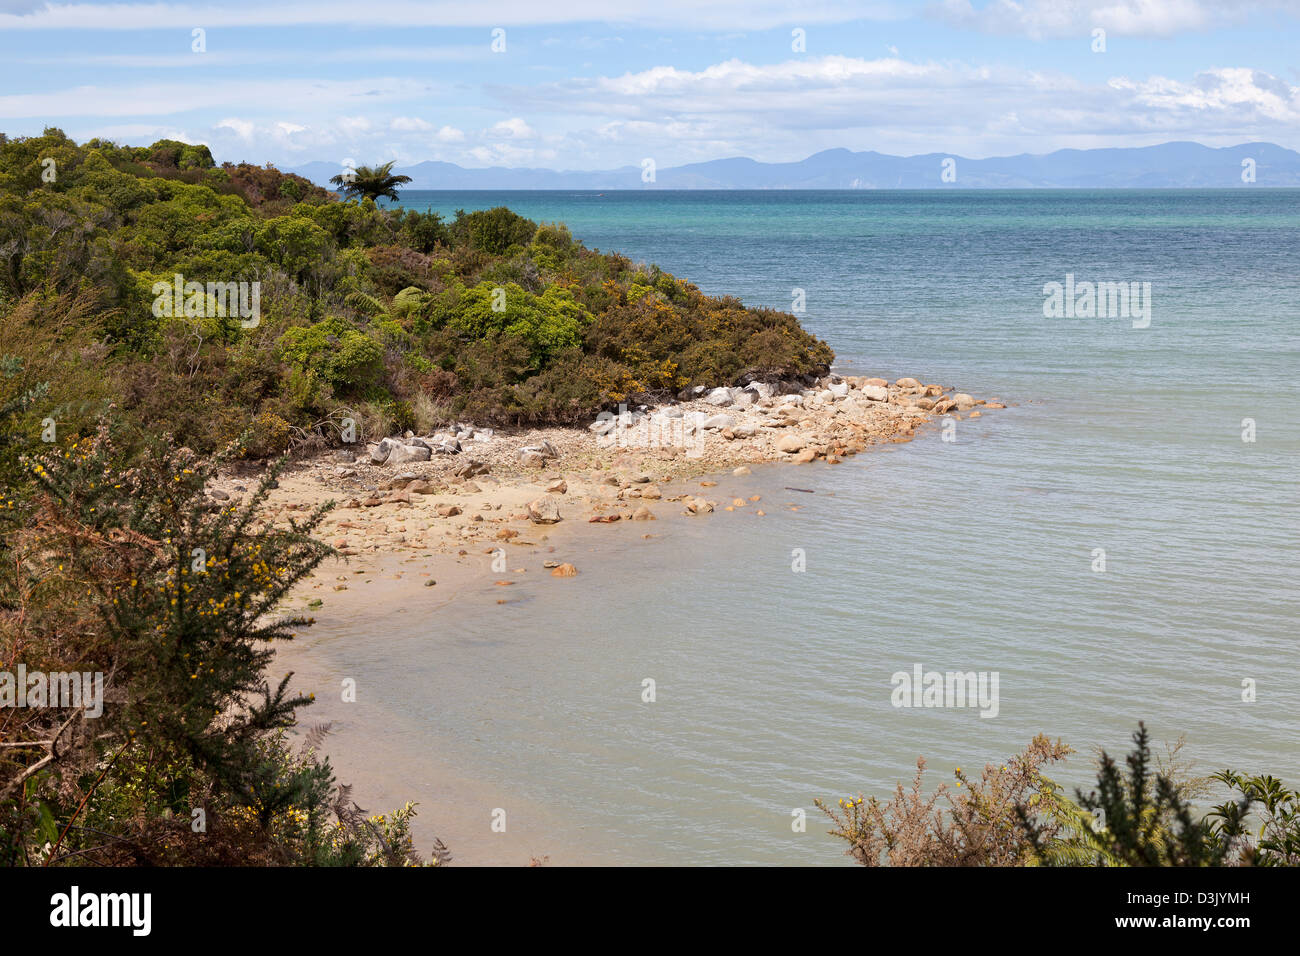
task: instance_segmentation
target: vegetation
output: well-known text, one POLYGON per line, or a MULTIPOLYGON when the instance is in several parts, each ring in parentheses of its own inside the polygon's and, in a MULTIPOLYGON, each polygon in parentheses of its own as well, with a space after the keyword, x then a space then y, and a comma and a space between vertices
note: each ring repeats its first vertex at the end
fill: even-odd
POLYGON ((410 805, 391 817, 366 818, 315 751, 326 727, 309 734, 303 750, 291 751, 284 734, 310 699, 290 692, 290 674, 273 686, 265 679, 274 641, 286 640, 311 620, 276 613, 285 595, 332 551, 313 537, 325 508, 278 526, 268 523, 259 512, 279 469, 272 468, 245 506, 217 507, 203 495, 204 483, 227 455, 205 459, 160 437, 112 428, 106 419, 94 436, 25 460, 35 480, 4 561, 0 643, 11 698, 16 667, 43 674, 102 675, 96 692, 84 686, 73 706, 49 693, 0 710, 0 861, 6 864, 208 864, 401 865, 418 862, 409 835, 410 805))
POLYGON ((1227 770, 1206 779, 1192 778, 1177 759, 1182 741, 1170 750, 1164 762, 1153 760, 1146 726, 1139 724, 1124 772, 1104 750, 1098 757, 1098 789, 1070 800, 1042 770, 1047 764, 1063 760, 1072 750, 1040 735, 1020 754, 1001 766, 987 765, 978 782, 957 768, 955 790, 941 783, 928 798, 922 792, 925 761, 921 759, 910 790, 900 785, 889 803, 859 795, 831 807, 819 800, 815 804, 834 821, 830 833, 848 843, 847 854, 866 866, 1211 866, 1234 865, 1287 866, 1300 863, 1300 795, 1269 776, 1248 778, 1227 770), (1224 802, 1198 820, 1191 809, 1191 797, 1202 795, 1211 781, 1227 785, 1240 798, 1224 802), (1249 834, 1256 805, 1264 811, 1254 838, 1249 834))
MULTIPOLYGON (((349 201, 275 168, 214 163, 206 148, 164 140, 147 147, 125 147, 97 139, 78 145, 55 128, 41 136, 0 140, 0 353, 14 357, 16 387, 49 381, 60 436, 88 435, 104 405, 115 402, 125 420, 171 431, 178 443, 205 454, 224 446, 256 420, 273 425, 263 437, 284 436, 276 445, 254 440, 251 453, 271 454, 337 440, 330 422, 353 417, 366 439, 393 428, 408 410, 421 430, 465 418, 487 424, 575 423, 629 398, 696 385, 736 384, 751 378, 793 377, 823 371, 834 356, 826 345, 803 331, 793 316, 701 294, 696 287, 657 268, 586 249, 562 225, 539 225, 504 208, 458 213, 449 221, 434 213, 376 207, 374 197, 392 196, 401 179, 387 166, 360 169, 343 187, 349 201), (226 283, 258 283, 258 315, 241 315, 219 290, 226 283), (199 291, 176 301, 170 291, 178 281, 199 291)), ((50 407, 33 404, 15 414, 19 430, 33 436, 50 407)))
POLYGON ((394 162, 390 162, 381 166, 375 167, 362 166, 354 170, 339 174, 331 178, 330 183, 341 187, 345 196, 376 201, 381 198, 386 198, 396 201, 399 197, 397 191, 398 186, 411 182, 411 177, 403 175, 395 175, 391 172, 394 162))

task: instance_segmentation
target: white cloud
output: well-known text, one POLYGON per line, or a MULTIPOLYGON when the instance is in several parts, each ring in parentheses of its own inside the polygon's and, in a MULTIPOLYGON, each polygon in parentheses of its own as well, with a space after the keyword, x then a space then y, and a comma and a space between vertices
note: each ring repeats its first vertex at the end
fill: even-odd
POLYGON ((393 119, 390 125, 391 129, 401 132, 423 131, 427 131, 433 128, 431 124, 424 120, 416 117, 410 117, 400 116, 393 119))
POLYGON ((216 129, 229 129, 242 139, 251 143, 256 125, 250 121, 237 118, 228 118, 218 122, 215 126, 216 129))
POLYGON ((977 9, 970 0, 941 0, 930 7, 930 14, 954 26, 990 33, 1023 35, 1035 39, 1070 36, 1088 36, 1093 28, 1100 27, 1116 35, 1147 36, 1168 36, 1241 22, 1254 14, 1271 10, 1280 10, 1294 14, 1298 11, 1295 0, 1239 0, 1230 4, 1219 0, 994 0, 977 9))
POLYGON ((463 131, 454 127, 444 125, 439 129, 436 135, 437 140, 444 143, 452 143, 464 141, 466 137, 463 131))
POLYGON ((517 117, 495 123, 491 131, 496 136, 505 136, 515 139, 531 139, 537 134, 523 119, 517 117))
POLYGON ((900 153, 952 152, 974 157, 1101 145, 1132 146, 1178 138, 1220 144, 1267 138, 1294 146, 1300 124, 1300 88, 1267 73, 1243 68, 1212 69, 1188 79, 1118 77, 1106 83, 1089 83, 1060 73, 1008 67, 843 57, 808 57, 767 65, 730 60, 696 71, 661 66, 633 73, 495 90, 503 102, 541 111, 565 103, 569 132, 562 153, 603 157, 603 165, 616 166, 654 154, 662 165, 728 155, 773 159, 798 159, 818 149, 840 146, 900 153), (591 119, 584 130, 581 115, 591 119))
MULTIPOLYGON (((331 0, 267 3, 256 0, 178 3, 52 3, 35 8, 25 0, 4 0, 0 11, 17 4, 19 14, 0 12, 0 29, 142 30, 207 28, 325 25, 389 26, 401 28, 526 26, 607 22, 613 12, 607 0, 567 0, 562 4, 541 4, 533 0, 498 0, 490 5, 467 4, 461 0, 389 0, 381 4, 363 4, 348 0, 331 0)), ((618 23, 672 29, 687 28, 730 31, 742 24, 748 31, 788 25, 792 13, 785 0, 717 0, 706 5, 693 0, 625 0, 616 10, 618 23)), ((800 23, 832 23, 868 19, 899 19, 907 13, 901 0, 822 0, 798 13, 800 23)), ((490 42, 485 32, 484 47, 490 42)))

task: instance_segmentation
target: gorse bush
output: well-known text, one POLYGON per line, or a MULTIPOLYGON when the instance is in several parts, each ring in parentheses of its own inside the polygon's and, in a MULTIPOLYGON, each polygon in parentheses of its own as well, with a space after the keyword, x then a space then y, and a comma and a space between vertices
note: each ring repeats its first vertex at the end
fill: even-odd
MULTIPOLYGON (((326 764, 289 753, 282 734, 311 698, 291 692, 289 675, 273 685, 265 677, 275 641, 288 640, 311 620, 277 612, 289 592, 331 552, 313 537, 326 508, 275 525, 260 513, 279 468, 272 468, 243 506, 216 507, 202 490, 225 454, 206 460, 159 437, 113 430, 105 420, 89 440, 70 442, 29 461, 35 484, 27 521, 10 537, 0 615, 0 656, 43 674, 98 674, 100 707, 50 696, 0 710, 0 858, 6 863, 373 862, 384 830, 359 829, 326 764), (343 830, 323 831, 327 808, 338 807, 334 822, 343 830)), ((405 844, 396 857, 385 851, 382 859, 408 861, 405 844)))
POLYGON ((928 797, 923 791, 925 760, 921 759, 910 790, 900 784, 889 803, 860 795, 831 805, 814 802, 835 824, 829 832, 849 844, 846 853, 866 866, 1151 866, 1296 865, 1300 860, 1300 795, 1271 776, 1247 777, 1226 770, 1208 779, 1228 785, 1240 798, 1224 802, 1198 819, 1189 798, 1201 791, 1206 781, 1189 778, 1173 759, 1182 742, 1171 750, 1171 760, 1163 767, 1153 760, 1146 726, 1139 724, 1123 769, 1103 750, 1098 763, 1097 789, 1070 800, 1043 769, 1072 753, 1068 747, 1040 735, 1019 755, 1000 765, 987 765, 978 781, 957 768, 955 789, 941 783, 928 797), (1263 811, 1255 836, 1250 835, 1257 806, 1263 811))
MULTIPOLYGON (((434 212, 379 208, 372 199, 398 187, 389 167, 359 169, 346 203, 304 179, 266 167, 214 163, 206 148, 167 140, 137 148, 96 140, 79 145, 54 128, 42 135, 0 141, 0 322, 21 330, 5 348, 32 368, 49 336, 29 336, 65 301, 79 302, 76 335, 105 349, 97 363, 103 396, 116 402, 125 418, 171 430, 177 441, 203 453, 219 448, 261 414, 276 415, 303 435, 341 402, 364 400, 391 408, 437 407, 446 420, 470 415, 500 423, 572 423, 641 392, 735 383, 746 377, 790 377, 822 372, 834 357, 827 346, 802 330, 793 316, 703 295, 692 285, 654 267, 635 267, 626 257, 589 251, 561 225, 536 223, 505 208, 458 212, 448 222, 434 212), (159 316, 152 288, 178 275, 195 283, 260 283, 260 315, 254 324, 215 314, 159 316)), ((65 360, 47 373, 52 384, 79 374, 73 350, 59 350, 65 360)), ((84 434, 88 421, 67 423, 84 434)))

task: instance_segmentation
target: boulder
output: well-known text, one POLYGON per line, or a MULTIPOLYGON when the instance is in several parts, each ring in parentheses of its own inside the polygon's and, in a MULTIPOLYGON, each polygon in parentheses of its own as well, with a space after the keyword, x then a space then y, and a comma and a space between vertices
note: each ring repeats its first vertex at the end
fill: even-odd
POLYGON ((562 563, 552 569, 551 574, 555 577, 571 577, 575 576, 579 573, 576 567, 570 563, 562 563))
POLYGON ((562 478, 551 482, 545 487, 548 494, 566 494, 568 489, 567 482, 562 478))
POLYGON ((869 386, 884 387, 888 386, 888 381, 882 378, 874 377, 870 378, 866 378, 861 381, 861 386, 865 387, 869 386))
POLYGON ((961 411, 969 410, 975 406, 976 400, 970 395, 963 393, 957 393, 951 396, 951 400, 956 408, 961 411))
POLYGON ((551 524, 559 522, 561 518, 558 500, 550 495, 544 495, 528 503, 528 518, 535 524, 551 524))
POLYGON ((798 452, 805 447, 807 443, 806 439, 796 434, 786 434, 777 440, 776 446, 777 450, 784 453, 791 454, 798 452))
POLYGON ((384 438, 379 442, 368 446, 369 455, 373 463, 378 464, 382 464, 386 462, 392 450, 402 444, 398 441, 390 438, 384 438))
POLYGON ((763 382, 752 382, 745 386, 745 391, 752 392, 758 399, 770 399, 774 393, 774 388, 771 384, 763 382))
POLYGON ((700 423, 699 427, 708 430, 730 428, 735 424, 734 420, 732 416, 720 413, 709 417, 700 423))
POLYGON ((831 383, 828 389, 836 399, 842 399, 847 397, 850 387, 848 382, 831 383))
POLYGON ((486 462, 475 459, 470 459, 459 466, 454 470, 453 475, 460 478, 470 478, 479 475, 487 474, 491 468, 486 462))
POLYGON ((888 389, 882 386, 868 385, 861 389, 862 397, 870 401, 881 402, 887 401, 889 397, 888 389))
POLYGON ((642 505, 633 512, 632 520, 637 521, 657 520, 648 506, 642 505))
POLYGON ((597 435, 604 435, 614 430, 617 426, 617 419, 612 418, 599 419, 587 427, 597 435))
POLYGON ((388 452, 385 463, 391 465, 396 465, 410 462, 429 461, 432 455, 431 449, 424 445, 417 445, 395 444, 388 452))
POLYGON ((525 466, 534 467, 540 467, 545 465, 546 461, 545 457, 539 452, 531 449, 521 449, 519 453, 520 463, 525 466))
POLYGON ((657 500, 662 497, 662 493, 658 486, 654 484, 647 484, 641 491, 641 497, 650 500, 657 500))
POLYGON ((730 389, 721 387, 714 389, 704 396, 702 400, 706 403, 711 405, 723 407, 729 406, 733 404, 733 398, 730 389))
POLYGON ((907 377, 898 379, 895 383, 895 386, 899 388, 915 388, 920 387, 920 383, 914 378, 907 377))

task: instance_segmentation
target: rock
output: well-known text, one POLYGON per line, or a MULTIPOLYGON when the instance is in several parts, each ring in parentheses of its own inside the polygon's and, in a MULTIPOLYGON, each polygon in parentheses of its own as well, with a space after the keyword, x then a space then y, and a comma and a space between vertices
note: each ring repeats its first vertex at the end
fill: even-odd
POLYGON ((935 406, 935 402, 933 399, 924 397, 917 400, 916 406, 924 410, 932 410, 935 406))
POLYGON ((883 402, 888 400, 889 394, 887 388, 883 386, 867 385, 861 389, 862 397, 870 401, 883 402))
POLYGON ((925 385, 922 394, 927 397, 937 397, 943 394, 943 386, 936 384, 925 385))
POLYGON ((961 411, 969 410, 975 406, 976 400, 970 395, 963 393, 957 393, 951 396, 951 400, 956 408, 961 411))
POLYGON ((519 453, 520 461, 522 465, 540 467, 546 463, 546 458, 538 451, 531 449, 521 449, 519 453))
POLYGON ((629 479, 631 483, 638 484, 646 484, 650 483, 651 479, 650 475, 643 473, 637 473, 629 479))
POLYGON ((753 393, 758 399, 770 399, 773 395, 775 390, 771 384, 763 382, 750 382, 744 389, 753 393))
POLYGON ((806 439, 796 434, 787 434, 779 438, 776 444, 776 449, 781 452, 791 454, 798 452, 805 447, 807 443, 806 439))
POLYGON ((741 390, 733 394, 733 402, 738 407, 747 407, 754 404, 757 400, 757 396, 753 392, 741 390))
POLYGON ((637 521, 641 521, 656 520, 655 516, 647 506, 643 505, 633 511, 632 520, 637 521))
POLYGON ((693 515, 705 514, 713 512, 714 508, 713 504, 702 499, 696 498, 690 498, 685 501, 686 513, 693 515))
POLYGON ((386 462, 391 452, 394 448, 399 447, 402 443, 390 438, 384 438, 380 442, 370 445, 368 449, 372 462, 378 464, 382 464, 386 462))
POLYGON ((752 474, 752 471, 746 466, 739 466, 733 470, 732 474, 735 476, 747 476, 752 474))
POLYGON ((431 578, 425 580, 424 585, 426 587, 432 587, 436 585, 436 581, 431 578))
POLYGON ((423 479, 417 479, 406 486, 406 491, 411 494, 434 494, 439 490, 436 486, 427 480, 423 479))
POLYGON ((1007 406, 1005 404, 998 402, 991 401, 986 403, 985 407, 991 409, 1003 409, 1007 406))
POLYGON ((589 426, 589 430, 598 435, 604 435, 614 430, 617 426, 617 421, 613 417, 605 419, 598 419, 589 426))
POLYGON ((551 524, 559 522, 561 518, 558 500, 550 495, 545 495, 530 502, 528 506, 528 517, 534 524, 551 524))
POLYGON ((334 451, 334 456, 336 460, 346 463, 351 463, 355 461, 357 457, 355 451, 348 449, 334 451))
POLYGON ((218 501, 225 501, 229 500, 230 496, 228 493, 219 489, 211 489, 208 493, 212 498, 218 501))
POLYGON ((478 484, 472 481, 468 481, 464 483, 462 491, 467 494, 474 494, 481 493, 482 489, 478 484))
POLYGON ((815 461, 817 457, 817 451, 810 447, 805 448, 796 455, 793 460, 797 464, 806 464, 815 461))
POLYGON ((894 384, 899 388, 915 388, 920 387, 920 383, 914 378, 907 377, 898 379, 894 384))
POLYGON ((731 415, 721 414, 717 414, 709 417, 700 423, 699 427, 706 430, 731 428, 734 424, 734 420, 731 415))
POLYGON ((416 445, 394 444, 389 450, 385 460, 385 464, 392 465, 404 464, 409 462, 426 461, 430 460, 432 453, 428 447, 423 445, 416 445))
POLYGON ((462 510, 459 506, 450 504, 443 504, 436 507, 436 513, 442 517, 451 517, 463 514, 462 510))
POLYGON ((470 459, 456 468, 453 472, 454 476, 462 478, 470 478, 479 475, 487 474, 491 467, 485 462, 475 459, 470 459))
POLYGON ((567 482, 562 478, 550 482, 546 487, 547 493, 554 494, 566 494, 568 489, 567 482))
POLYGON ((563 563, 555 567, 551 572, 552 576, 557 577, 571 577, 575 576, 579 573, 576 567, 570 563, 563 563))
POLYGON ((647 484, 641 491, 641 498, 649 500, 657 500, 662 497, 662 493, 658 486, 654 484, 647 484))
POLYGON ((621 516, 617 514, 612 514, 608 515, 594 515, 588 519, 589 523, 613 523, 620 520, 621 516))
POLYGON ((679 419, 683 417, 683 412, 681 408, 677 406, 669 406, 660 410, 660 414, 663 418, 674 419, 679 419))
POLYGON ((716 406, 725 407, 733 404, 733 398, 730 389, 720 387, 714 389, 702 398, 705 403, 716 406))
POLYGON ((873 386, 878 387, 885 387, 889 384, 886 379, 875 377, 870 378, 866 378, 861 381, 861 387, 873 386))
POLYGON ((841 399, 847 397, 850 387, 847 381, 829 385, 828 389, 836 399, 841 399))

